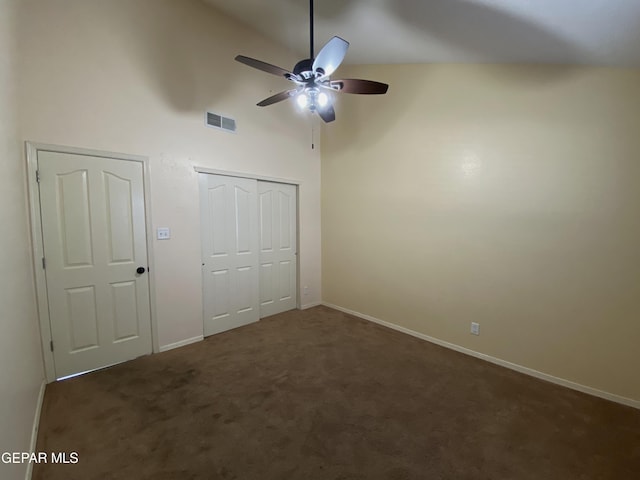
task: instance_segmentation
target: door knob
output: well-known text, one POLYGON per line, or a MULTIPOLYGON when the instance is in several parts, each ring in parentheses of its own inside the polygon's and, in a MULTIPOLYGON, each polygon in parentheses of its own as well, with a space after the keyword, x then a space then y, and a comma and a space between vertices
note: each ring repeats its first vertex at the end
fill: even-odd
POLYGON ((137 274, 141 274, 145 273, 146 270, 145 267, 144 267, 141 266, 136 269, 137 274))

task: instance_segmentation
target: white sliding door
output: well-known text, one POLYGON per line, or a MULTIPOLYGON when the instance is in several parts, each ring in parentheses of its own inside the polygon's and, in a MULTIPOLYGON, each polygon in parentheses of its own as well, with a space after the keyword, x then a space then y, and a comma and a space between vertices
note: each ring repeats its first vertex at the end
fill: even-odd
POLYGON ((258 181, 260 232, 260 250, 259 254, 260 268, 260 318, 297 308, 297 187, 295 185, 258 181))
POLYGON ((259 320, 258 269, 258 233, 257 180, 200 173, 200 182, 204 311, 204 335, 207 336, 251 323, 259 320))
POLYGON ((210 335, 255 322, 260 318, 296 308, 297 304, 297 189, 295 185, 262 181, 246 178, 200 173, 204 315, 204 336, 210 335))

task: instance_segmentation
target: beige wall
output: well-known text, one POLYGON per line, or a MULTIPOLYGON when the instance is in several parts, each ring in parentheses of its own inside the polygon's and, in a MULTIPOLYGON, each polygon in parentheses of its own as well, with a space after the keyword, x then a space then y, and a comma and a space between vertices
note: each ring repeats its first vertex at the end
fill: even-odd
POLYGON ((21 138, 25 140, 142 155, 150 158, 153 227, 171 227, 172 240, 154 242, 156 307, 160 347, 203 335, 198 187, 195 166, 302 181, 300 192, 300 284, 309 286, 309 295, 302 298, 303 305, 320 301, 320 163, 318 150, 310 150, 311 124, 306 118, 299 118, 287 103, 260 110, 254 103, 289 86, 285 81, 234 62, 236 54, 244 54, 285 66, 292 64, 296 56, 220 14, 199 0, 117 0, 106 2, 89 2, 80 0, 38 1, 25 0, 20 8, 21 138), (204 112, 208 109, 237 119, 238 134, 231 134, 204 127, 204 112))
MULTIPOLYGON (((25 168, 17 130, 15 92, 17 80, 15 73, 13 6, 18 1, 0 0, 0 223, 2 230, 0 241, 0 452, 28 451, 38 396, 43 379, 42 358, 38 333, 29 242, 28 215, 25 200, 25 168)), ((26 465, 8 465, 0 462, 0 478, 10 480, 24 478, 26 465)))
POLYGON ((407 65, 403 66, 354 67, 342 75, 387 81, 391 86, 387 97, 342 96, 337 107, 338 122, 323 129, 322 202, 323 300, 503 360, 636 401, 640 400, 639 351, 640 325, 640 71, 584 68, 407 65), (469 335, 471 321, 480 322, 480 336, 469 335))

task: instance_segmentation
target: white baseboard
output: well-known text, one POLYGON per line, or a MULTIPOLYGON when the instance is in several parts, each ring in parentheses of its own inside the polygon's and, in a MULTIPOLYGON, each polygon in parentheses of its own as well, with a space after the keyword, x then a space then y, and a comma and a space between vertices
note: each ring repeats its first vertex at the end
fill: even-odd
MULTIPOLYGON (((43 403, 45 390, 47 382, 44 379, 41 384, 35 411, 30 444, 29 451, 30 453, 34 453, 36 450, 40 419, 43 403)), ((29 462, 27 465, 27 468, 25 476, 25 480, 31 480, 32 476, 33 467, 33 463, 29 462)))
POLYGON ((618 403, 638 409, 640 409, 640 401, 617 395, 557 377, 529 368, 459 346, 409 329, 359 312, 325 302, 321 302, 324 306, 379 324, 392 329, 450 349, 465 354, 547 381, 588 394, 618 403))
POLYGON ((191 344, 196 343, 204 339, 203 335, 198 336, 165 345, 160 347, 159 352, 163 352, 191 344))
POLYGON ((323 305, 323 302, 319 301, 318 302, 314 302, 302 305, 299 309, 304 310, 318 306, 323 305))

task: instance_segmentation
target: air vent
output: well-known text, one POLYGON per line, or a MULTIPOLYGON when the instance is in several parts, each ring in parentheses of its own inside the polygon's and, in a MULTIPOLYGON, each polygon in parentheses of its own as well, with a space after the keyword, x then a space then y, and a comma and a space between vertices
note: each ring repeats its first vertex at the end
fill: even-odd
POLYGON ((207 126, 227 131, 235 134, 237 128, 235 119, 227 117, 222 116, 218 114, 211 112, 206 112, 206 124, 207 126))

